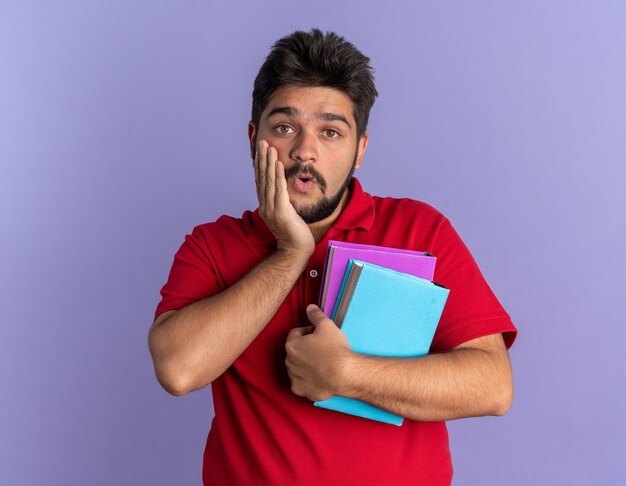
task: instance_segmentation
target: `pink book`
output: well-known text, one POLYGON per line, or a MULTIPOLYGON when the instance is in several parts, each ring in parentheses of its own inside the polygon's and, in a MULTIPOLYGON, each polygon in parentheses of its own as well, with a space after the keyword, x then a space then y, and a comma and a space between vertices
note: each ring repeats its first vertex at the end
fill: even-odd
POLYGON ((411 250, 330 240, 328 244, 321 290, 320 288, 319 306, 329 318, 332 314, 340 287, 350 258, 356 259, 391 269, 400 272, 431 280, 433 280, 436 258, 428 253, 411 250))

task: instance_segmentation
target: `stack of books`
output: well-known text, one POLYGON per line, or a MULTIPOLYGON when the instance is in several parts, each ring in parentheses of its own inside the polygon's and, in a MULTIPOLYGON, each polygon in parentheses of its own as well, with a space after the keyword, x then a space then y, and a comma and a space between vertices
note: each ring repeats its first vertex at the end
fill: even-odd
MULTIPOLYGON (((327 252, 319 303, 320 308, 342 329, 353 351, 364 354, 386 357, 411 358, 422 356, 427 354, 449 293, 448 289, 432 281, 434 273, 436 258, 428 253, 387 247, 330 241, 327 252)), ((339 396, 335 396, 326 400, 314 402, 316 406, 395 425, 402 425, 404 418, 359 400, 339 396)))

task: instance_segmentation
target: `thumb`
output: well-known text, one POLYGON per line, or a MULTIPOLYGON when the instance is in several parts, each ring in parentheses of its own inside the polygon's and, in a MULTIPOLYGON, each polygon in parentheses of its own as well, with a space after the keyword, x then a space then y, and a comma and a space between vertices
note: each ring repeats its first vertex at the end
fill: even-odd
POLYGON ((334 325, 333 321, 324 314, 322 310, 318 306, 314 304, 310 304, 306 309, 309 320, 315 327, 316 329, 320 327, 329 323, 334 325))
POLYGON ((313 304, 309 304, 306 309, 307 315, 311 323, 316 326, 320 324, 323 320, 327 318, 321 309, 317 305, 313 304))

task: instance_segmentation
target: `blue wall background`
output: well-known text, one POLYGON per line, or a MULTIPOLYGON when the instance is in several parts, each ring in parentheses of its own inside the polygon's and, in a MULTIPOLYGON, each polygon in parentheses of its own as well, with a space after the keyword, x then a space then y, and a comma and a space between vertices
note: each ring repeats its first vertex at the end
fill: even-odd
POLYGON ((2 260, 0 275, 0 477, 4 485, 200 484, 202 450, 213 412, 208 388, 178 399, 165 394, 153 376, 146 335, 176 248, 192 227, 226 213, 237 215, 256 205, 246 134, 253 79, 274 40, 297 29, 336 30, 371 57, 380 94, 371 116, 369 149, 358 176, 368 193, 423 199, 446 214, 466 241, 491 286, 521 330, 511 354, 516 380, 516 399, 508 416, 450 422, 456 485, 618 484, 626 482, 620 463, 625 449, 624 393, 624 279, 626 124, 626 7, 618 1, 435 2, 318 2, 14 1, 0 2, 0 248, 2 260))

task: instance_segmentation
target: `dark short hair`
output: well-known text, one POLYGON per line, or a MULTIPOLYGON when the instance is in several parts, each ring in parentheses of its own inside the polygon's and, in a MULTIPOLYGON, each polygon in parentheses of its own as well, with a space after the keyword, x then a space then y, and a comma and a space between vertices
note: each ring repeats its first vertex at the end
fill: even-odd
POLYGON ((356 47, 334 32, 323 33, 315 27, 309 32, 297 31, 278 40, 273 46, 255 79, 252 97, 252 123, 258 128, 261 114, 267 105, 272 94, 279 88, 286 85, 292 85, 304 87, 328 87, 337 89, 343 92, 352 100, 353 112, 357 127, 357 140, 366 132, 370 110, 378 94, 374 83, 373 70, 369 64, 370 59, 362 54, 356 47))

